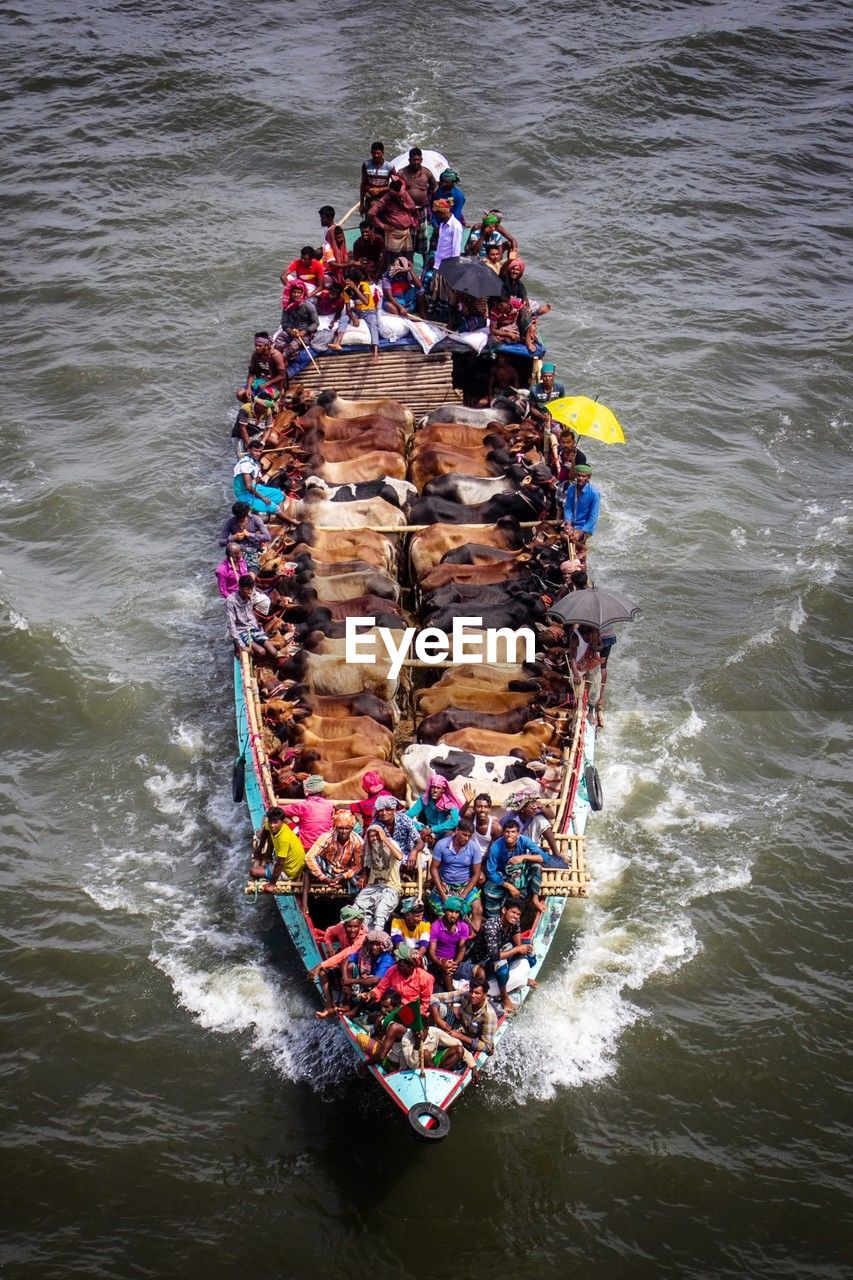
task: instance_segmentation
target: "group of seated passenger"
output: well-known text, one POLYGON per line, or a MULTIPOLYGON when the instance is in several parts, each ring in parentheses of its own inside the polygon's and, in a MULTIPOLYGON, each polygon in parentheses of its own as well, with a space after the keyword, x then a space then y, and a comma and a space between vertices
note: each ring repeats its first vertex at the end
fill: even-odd
POLYGON ((523 910, 532 920, 546 906, 541 895, 543 867, 565 868, 549 815, 534 784, 510 797, 504 811, 496 814, 490 796, 465 783, 460 799, 443 776, 432 774, 423 792, 408 809, 366 774, 362 784, 369 800, 336 807, 326 796, 324 779, 316 775, 305 780, 303 800, 285 801, 268 810, 255 847, 250 874, 269 892, 281 881, 307 876, 309 885, 323 885, 350 900, 337 924, 317 938, 329 953, 311 974, 322 982, 327 1014, 351 1006, 383 978, 401 944, 409 948, 416 967, 424 970, 439 991, 452 992, 478 969, 496 982, 503 1009, 514 1011, 507 988, 510 958, 504 949, 521 945, 499 930, 509 922, 517 927, 523 910), (406 884, 428 886, 422 897, 404 896, 406 884), (506 907, 517 908, 518 916, 506 915, 506 907))
POLYGON ((526 267, 518 252, 518 241, 504 225, 501 210, 489 209, 471 226, 465 243, 464 197, 456 169, 446 168, 437 179, 424 164, 420 147, 410 148, 407 164, 396 170, 385 158, 384 143, 375 141, 361 171, 359 234, 350 250, 333 206, 325 204, 318 212, 323 237, 321 246, 306 245, 282 270, 281 322, 271 343, 288 366, 321 335, 326 349, 339 350, 348 327, 366 325, 375 360, 378 356, 380 312, 414 320, 431 318, 459 332, 486 331, 489 351, 505 344, 519 345, 531 352, 537 351, 537 320, 551 308, 531 301, 522 279, 526 267), (445 259, 463 254, 477 257, 497 275, 493 297, 480 299, 448 288, 437 270, 445 259), (415 270, 415 253, 423 260, 422 275, 415 270))

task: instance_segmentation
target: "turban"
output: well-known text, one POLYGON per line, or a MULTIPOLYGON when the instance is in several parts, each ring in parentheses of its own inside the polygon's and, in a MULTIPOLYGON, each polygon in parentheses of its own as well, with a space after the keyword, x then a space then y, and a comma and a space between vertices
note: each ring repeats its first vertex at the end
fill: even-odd
POLYGON ((433 773, 428 777, 426 789, 422 794, 421 800, 424 805, 430 802, 434 803, 436 808, 441 812, 448 812, 452 809, 458 807, 448 780, 440 775, 433 773), (432 788, 441 788, 442 794, 433 802, 430 793, 432 788))
POLYGON ((491 213, 485 214, 482 220, 482 224, 483 228, 499 225, 500 219, 500 215, 493 212, 491 213))
POLYGON ((352 831, 356 824, 356 817, 351 811, 344 809, 340 809, 335 811, 333 819, 333 827, 338 830, 345 830, 352 831))
MULTIPOLYGON (((520 274, 523 274, 526 268, 526 263, 520 258, 514 258, 509 261, 508 266, 514 266, 520 268, 520 274)), ((549 369, 553 370, 554 366, 543 365, 543 371, 549 369)))
POLYGON ((414 897, 410 897, 403 900, 400 905, 400 909, 403 914, 411 912, 419 912, 423 910, 423 903, 414 897))
POLYGON ((393 796, 386 794, 379 795, 374 803, 374 814, 389 809, 396 810, 399 805, 398 800, 393 796))
POLYGON ((369 795, 373 793, 382 791, 384 784, 382 776, 377 771, 369 770, 364 773, 361 781, 364 791, 369 795))
POLYGON ((373 929, 368 931, 366 939, 368 943, 377 943, 381 944, 383 952, 390 952, 392 945, 391 938, 384 930, 378 929, 373 929))
POLYGON ((590 465, 580 464, 575 467, 576 474, 592 475, 592 469, 590 465))
POLYGON ((450 213, 452 206, 450 201, 443 199, 437 199, 433 201, 433 211, 439 213, 450 213))
POLYGON ((443 182, 450 182, 454 183, 459 181, 459 173, 454 169, 448 168, 441 172, 439 180, 443 182))
POLYGON ((363 920, 365 914, 363 910, 354 905, 346 905, 341 909, 340 916, 341 922, 347 922, 353 920, 363 920))
POLYGON ((319 775, 310 775, 305 781, 303 785, 303 790, 306 797, 308 796, 322 794, 325 789, 325 783, 323 778, 319 775))
POLYGON ((454 895, 450 895, 445 900, 443 905, 444 911, 457 911, 461 913, 465 911, 465 903, 461 897, 454 895))
POLYGON ((518 791, 510 795, 507 801, 507 808, 513 811, 517 811, 523 808, 529 801, 539 798, 539 793, 538 788, 524 787, 518 791))
POLYGON ((395 959, 414 963, 415 957, 414 953, 411 947, 404 943, 400 943, 393 952, 395 959))
POLYGON ((524 304, 523 299, 516 297, 511 297, 509 300, 510 307, 514 310, 520 310, 524 304))
POLYGON ((393 261, 388 269, 388 275, 391 277, 401 274, 408 274, 411 269, 411 263, 404 257, 400 256, 393 261))

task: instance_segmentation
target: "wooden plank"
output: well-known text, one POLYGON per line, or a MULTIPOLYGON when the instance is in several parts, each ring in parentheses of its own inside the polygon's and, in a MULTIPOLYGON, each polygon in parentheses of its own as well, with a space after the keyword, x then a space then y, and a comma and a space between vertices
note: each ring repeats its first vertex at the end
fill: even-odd
POLYGON ((427 413, 438 404, 448 402, 461 402, 462 394, 452 386, 452 358, 449 352, 427 357, 419 348, 404 348, 381 351, 379 361, 374 364, 369 348, 349 351, 341 355, 317 354, 318 369, 310 366, 294 377, 294 386, 301 385, 313 391, 333 389, 346 398, 397 398, 415 414, 427 413))

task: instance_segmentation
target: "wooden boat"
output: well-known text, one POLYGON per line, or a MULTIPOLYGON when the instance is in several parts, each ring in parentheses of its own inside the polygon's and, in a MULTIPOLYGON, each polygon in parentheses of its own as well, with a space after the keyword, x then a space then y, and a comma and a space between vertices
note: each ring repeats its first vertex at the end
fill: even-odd
MULTIPOLYGON (((566 735, 555 792, 556 818, 552 826, 569 862, 564 870, 543 870, 543 909, 526 923, 524 938, 536 948, 527 976, 537 978, 555 938, 567 898, 586 896, 588 880, 585 853, 587 819, 592 808, 600 807, 594 763, 595 733, 589 730, 584 698, 575 707, 570 734, 566 735)), ((462 399, 453 382, 453 359, 447 355, 428 356, 418 349, 382 351, 378 364, 371 363, 369 353, 320 354, 298 381, 316 390, 323 384, 346 391, 349 398, 391 395, 420 414, 440 403, 462 399)), ((431 1139, 444 1137, 449 1128, 448 1108, 473 1081, 471 1069, 444 1070, 428 1065, 419 1070, 387 1070, 369 1063, 366 1070, 408 1118, 418 1136, 431 1139)), ((278 802, 264 744, 261 701, 251 659, 245 655, 234 663, 234 685, 239 753, 245 764, 245 796, 255 833, 261 828, 266 809, 278 802)), ((310 970, 325 957, 317 936, 335 919, 346 898, 330 895, 328 887, 310 882, 307 871, 302 878, 268 887, 304 966, 310 970)), ((356 1037, 362 1028, 348 1016, 337 1015, 339 1027, 350 1043, 355 1060, 367 1061, 356 1037)), ((402 563, 405 559, 405 543, 412 526, 385 535, 398 545, 402 563)), ((246 896, 255 901, 263 900, 263 883, 253 879, 246 886, 246 896)), ((495 1052, 503 1035, 511 1033, 511 1020, 500 1012, 495 1052)), ((513 996, 519 1008, 532 992, 525 984, 513 996)), ((404 882, 404 895, 417 893, 418 884, 404 882)), ((491 1058, 482 1052, 476 1070, 487 1066, 491 1058)), ((423 679, 422 664, 411 662, 418 679, 423 679)), ((407 745, 405 738, 398 733, 398 747, 407 745)), ((346 799, 356 801, 364 797, 355 795, 346 799)))

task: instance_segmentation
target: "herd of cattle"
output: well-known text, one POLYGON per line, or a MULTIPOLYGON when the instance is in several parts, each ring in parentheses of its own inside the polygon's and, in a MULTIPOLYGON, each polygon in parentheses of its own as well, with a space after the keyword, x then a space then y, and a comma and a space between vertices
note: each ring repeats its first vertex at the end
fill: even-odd
POLYGON ((289 491, 291 523, 270 521, 274 539, 262 556, 259 583, 273 601, 265 629, 282 656, 277 670, 258 670, 264 735, 279 797, 300 797, 302 777, 322 774, 329 799, 362 800, 361 778, 368 769, 380 774, 388 791, 402 798, 423 790, 430 772, 488 791, 497 807, 524 781, 538 783, 544 794, 560 786, 561 754, 572 716, 568 675, 543 664, 450 666, 413 678, 406 666, 395 679, 384 647, 377 643, 375 663, 349 664, 344 655, 346 618, 373 618, 376 626, 399 632, 411 625, 451 632, 455 617, 481 616, 484 628, 532 626, 545 618, 544 598, 559 588, 564 547, 541 502, 533 512, 518 459, 537 435, 523 420, 523 407, 507 398, 479 411, 445 403, 414 427, 410 412, 396 400, 345 400, 328 391, 312 402, 298 393, 291 409, 279 414, 265 438, 264 479, 289 491), (407 747, 398 742, 402 708, 415 724, 407 747), (394 531, 410 525, 429 526, 404 535, 394 531))

